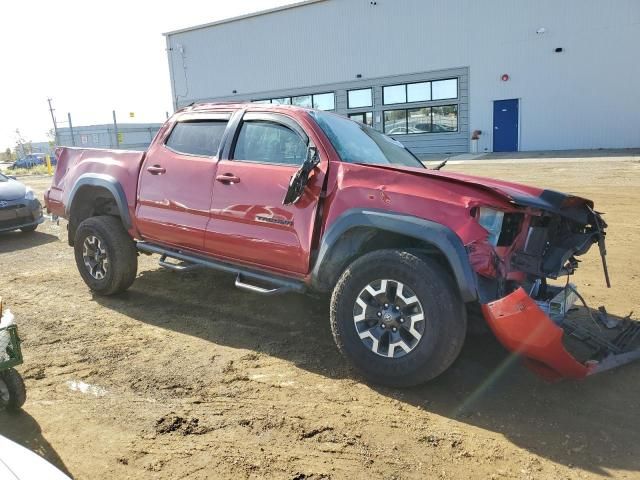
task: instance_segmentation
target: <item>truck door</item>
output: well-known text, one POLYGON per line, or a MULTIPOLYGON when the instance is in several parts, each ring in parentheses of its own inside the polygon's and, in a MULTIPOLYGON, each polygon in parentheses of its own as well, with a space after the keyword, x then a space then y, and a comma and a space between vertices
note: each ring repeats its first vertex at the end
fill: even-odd
POLYGON ((205 236, 205 248, 209 254, 265 268, 303 274, 309 271, 310 257, 316 213, 327 164, 321 153, 321 163, 314 169, 302 198, 293 205, 282 205, 291 178, 305 160, 310 139, 308 133, 292 118, 281 114, 250 112, 245 113, 225 154, 218 164, 212 198, 210 217, 205 236))
POLYGON ((137 226, 144 239, 167 245, 202 251, 204 243, 204 234, 208 220, 212 189, 219 147, 231 113, 196 113, 181 117, 173 126, 165 137, 155 142, 147 154, 139 177, 137 211, 137 226))

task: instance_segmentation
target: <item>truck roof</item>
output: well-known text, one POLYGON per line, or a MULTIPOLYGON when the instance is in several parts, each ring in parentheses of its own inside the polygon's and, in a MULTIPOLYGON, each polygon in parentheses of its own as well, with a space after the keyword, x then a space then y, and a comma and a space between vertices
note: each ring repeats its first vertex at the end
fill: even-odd
POLYGON ((314 109, 299 106, 280 104, 265 104, 248 101, 237 101, 233 102, 211 102, 195 103, 179 110, 175 113, 202 112, 224 110, 246 108, 250 106, 257 108, 263 108, 268 106, 269 109, 279 109, 303 111, 310 111, 314 109))

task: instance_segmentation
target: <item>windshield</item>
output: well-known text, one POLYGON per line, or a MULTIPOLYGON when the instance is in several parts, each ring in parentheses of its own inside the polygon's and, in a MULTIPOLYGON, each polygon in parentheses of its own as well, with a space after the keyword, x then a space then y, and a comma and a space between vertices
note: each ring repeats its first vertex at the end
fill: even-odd
POLYGON ((0 174, 0 182, 7 182, 9 180, 8 177, 7 177, 1 173, 0 174))
POLYGON ((329 139, 342 161, 350 163, 389 165, 397 165, 421 168, 426 168, 415 156, 399 142, 365 125, 334 114, 312 110, 311 114, 329 139))

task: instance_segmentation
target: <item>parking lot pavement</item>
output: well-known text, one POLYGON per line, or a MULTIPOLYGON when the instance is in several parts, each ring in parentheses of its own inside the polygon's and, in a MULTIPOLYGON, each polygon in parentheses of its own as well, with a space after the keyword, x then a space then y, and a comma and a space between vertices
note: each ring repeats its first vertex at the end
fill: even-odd
MULTIPOLYGON (((403 391, 362 384, 337 353, 328 327, 327 300, 293 295, 266 299, 236 290, 230 275, 202 270, 182 275, 158 269, 156 258, 141 256, 138 278, 129 292, 111 299, 91 296, 76 271, 72 250, 66 243, 65 223, 47 222, 31 235, 16 233, 0 235, 0 294, 15 314, 24 340, 25 363, 20 369, 27 382, 28 398, 22 415, 0 414, 1 433, 29 447, 79 479, 268 478, 455 478, 476 479, 499 478, 638 478, 640 474, 640 364, 634 364, 578 382, 544 383, 503 351, 491 336, 469 336, 460 359, 441 377, 425 386, 403 391)), ((526 182, 593 198, 610 226, 607 238, 613 289, 606 289, 596 251, 584 257, 575 280, 590 306, 606 305, 609 312, 622 317, 640 306, 640 255, 636 255, 640 240, 640 162, 604 160, 592 164, 581 162, 542 163, 524 168, 519 163, 465 163, 445 166, 451 170, 526 182)), ((40 196, 50 181, 42 177, 24 179, 40 196)))

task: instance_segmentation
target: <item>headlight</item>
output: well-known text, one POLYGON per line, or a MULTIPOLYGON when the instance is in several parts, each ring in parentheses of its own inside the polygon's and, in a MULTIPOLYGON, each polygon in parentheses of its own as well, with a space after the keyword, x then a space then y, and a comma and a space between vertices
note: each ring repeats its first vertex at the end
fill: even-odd
POLYGON ((25 195, 25 199, 28 200, 33 200, 35 199, 35 195, 33 191, 30 187, 27 187, 26 190, 25 195))
POLYGON ((486 207, 480 207, 477 218, 480 225, 489 232, 488 242, 492 245, 496 246, 501 233, 504 216, 504 212, 486 207))

